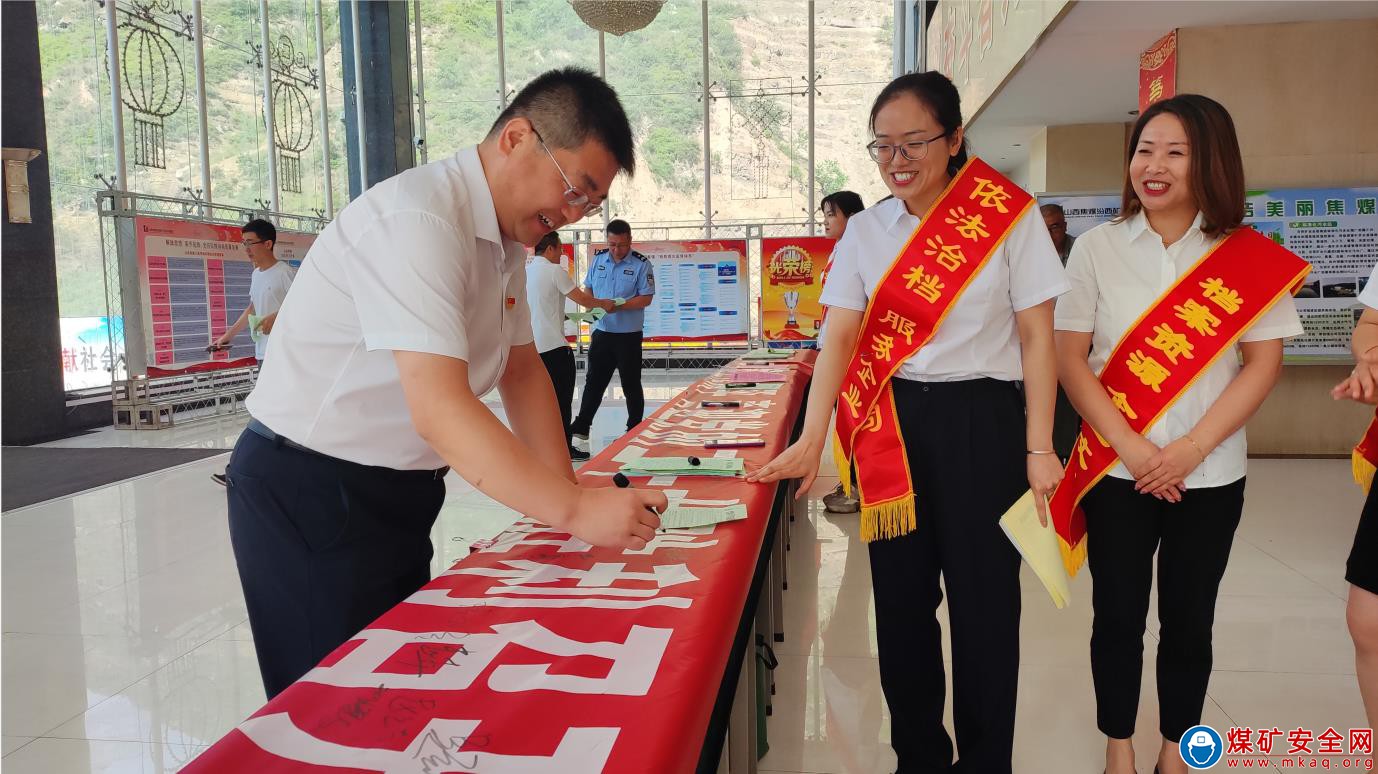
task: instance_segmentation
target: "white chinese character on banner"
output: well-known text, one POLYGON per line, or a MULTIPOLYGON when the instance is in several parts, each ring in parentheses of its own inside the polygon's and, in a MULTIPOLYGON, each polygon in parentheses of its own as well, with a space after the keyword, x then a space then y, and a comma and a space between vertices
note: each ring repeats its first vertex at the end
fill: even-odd
POLYGON ((251 718, 242 723, 238 729, 263 750, 280 758, 316 766, 343 768, 390 774, 436 774, 465 771, 523 774, 560 774, 603 771, 620 728, 568 728, 551 755, 503 755, 484 751, 493 742, 485 734, 473 734, 480 724, 478 720, 432 719, 404 750, 350 746, 320 739, 296 726, 288 713, 282 712, 251 718))
POLYGON ((656 536, 641 549, 623 549, 623 555, 632 555, 643 556, 650 555, 659 550, 682 549, 697 549, 708 548, 716 545, 720 542, 715 539, 705 540, 701 538, 712 534, 716 526, 706 526, 693 528, 679 529, 672 533, 668 532, 657 532, 656 536))
POLYGON ((492 633, 406 632, 384 629, 365 629, 352 640, 360 643, 336 662, 310 670, 300 680, 343 688, 401 688, 417 690, 452 691, 466 689, 496 661, 506 646, 512 644, 561 659, 579 656, 593 656, 613 661, 606 677, 596 678, 548 673, 553 664, 500 664, 488 675, 487 686, 497 691, 549 690, 580 694, 645 695, 657 671, 672 631, 668 629, 633 626, 624 642, 583 642, 562 637, 529 619, 521 622, 491 624, 492 633), (376 670, 399 657, 409 659, 417 653, 417 669, 403 672, 376 670))
POLYGON ((650 573, 625 571, 625 563, 595 563, 590 569, 585 570, 521 559, 501 561, 508 569, 457 566, 441 574, 445 576, 470 575, 497 578, 500 585, 487 589, 486 594, 517 594, 559 596, 590 596, 597 595, 639 597, 651 597, 667 587, 700 580, 687 569, 687 564, 655 565, 650 573), (643 581, 656 583, 657 588, 622 588, 614 585, 621 581, 643 581), (538 586, 525 584, 544 584, 577 578, 577 586, 538 586))

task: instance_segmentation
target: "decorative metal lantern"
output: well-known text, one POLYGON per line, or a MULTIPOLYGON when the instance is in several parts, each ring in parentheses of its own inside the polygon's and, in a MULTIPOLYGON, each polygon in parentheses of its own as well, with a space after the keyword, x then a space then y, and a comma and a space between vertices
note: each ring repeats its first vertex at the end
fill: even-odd
POLYGON ((156 168, 166 168, 165 136, 164 121, 180 109, 185 97, 185 73, 175 48, 163 33, 170 32, 176 37, 191 39, 190 16, 181 13, 173 0, 131 0, 132 10, 125 10, 125 3, 117 6, 122 18, 118 28, 126 31, 120 49, 121 102, 134 113, 134 158, 137 165, 156 168), (169 26, 155 16, 158 11, 174 16, 181 28, 169 26))
POLYGON ((318 89, 318 73, 307 65, 304 53, 297 52, 291 39, 283 34, 272 51, 273 78, 272 97, 274 120, 273 133, 280 160, 279 179, 282 190, 298 193, 302 191, 301 172, 301 156, 311 145, 314 135, 314 123, 311 103, 302 87, 318 89))
POLYGON ((648 26, 656 17, 664 5, 664 0, 570 0, 571 5, 576 13, 590 28, 619 36, 648 26))

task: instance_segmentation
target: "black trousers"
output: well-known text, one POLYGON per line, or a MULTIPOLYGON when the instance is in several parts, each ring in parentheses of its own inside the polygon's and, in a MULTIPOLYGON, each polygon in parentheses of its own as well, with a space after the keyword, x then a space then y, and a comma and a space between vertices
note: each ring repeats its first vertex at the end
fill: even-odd
POLYGON ((550 378, 556 394, 567 444, 570 440, 570 429, 572 413, 572 404, 576 378, 576 366, 573 351, 569 346, 563 345, 539 354, 550 378))
POLYGON ((892 715, 891 743, 898 755, 899 773, 960 771, 975 774, 1000 774, 1011 771, 1019 660, 1020 556, 997 524, 1000 517, 1028 488, 1025 458, 1025 410, 1022 390, 1015 383, 986 379, 946 383, 893 380, 899 419, 916 495, 917 531, 900 537, 869 543, 882 687, 892 715), (953 744, 944 727, 945 677, 940 626, 935 614, 943 595, 939 583, 940 574, 947 592, 952 651, 955 730, 959 763, 953 766, 953 744))
POLYGON ((401 471, 361 465, 294 449, 246 429, 238 440, 227 469, 230 536, 244 594, 265 691, 270 700, 321 661, 329 653, 426 583, 433 549, 428 534, 444 500, 444 480, 431 471, 401 471))
POLYGON ((622 389, 626 397, 628 416, 626 428, 630 430, 641 422, 644 414, 644 397, 641 383, 642 333, 610 333, 595 329, 592 335, 587 361, 586 379, 581 399, 580 410, 571 427, 572 433, 587 434, 615 369, 619 375, 622 389))
POLYGON ((1185 731, 1200 722, 1212 664, 1212 631, 1217 593, 1227 565, 1235 531, 1242 515, 1245 479, 1223 486, 1187 490, 1178 504, 1134 492, 1134 482, 1106 476, 1086 495, 1081 504, 1086 516, 1089 567, 1093 578, 1091 660, 1099 729, 1110 738, 1127 739, 1134 734, 1141 680, 1144 634, 1156 551, 1160 637, 1157 659, 1157 686, 1160 711, 1160 732, 1165 739, 1176 743, 1185 731))
POLYGON ((1352 549, 1347 561, 1345 578, 1347 582, 1372 593, 1378 594, 1378 486, 1372 486, 1369 490, 1361 514, 1352 549))

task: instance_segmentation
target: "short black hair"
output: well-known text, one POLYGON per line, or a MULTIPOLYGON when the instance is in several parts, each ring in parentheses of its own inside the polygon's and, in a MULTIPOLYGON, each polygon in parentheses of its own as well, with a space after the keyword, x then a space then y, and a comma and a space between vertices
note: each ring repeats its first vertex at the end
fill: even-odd
POLYGON ((631 235, 631 227, 627 221, 620 219, 614 219, 609 222, 606 228, 606 233, 610 235, 631 235))
POLYGON ((1048 203, 1040 206, 1040 212, 1044 215, 1050 215, 1054 213, 1065 217, 1065 212, 1063 207, 1057 203, 1048 203))
POLYGON ((543 140, 552 148, 575 150, 591 139, 603 144, 629 176, 634 173, 635 163, 634 145, 630 124, 615 90, 590 70, 571 66, 545 72, 528 83, 502 112, 490 129, 487 137, 492 138, 513 118, 524 117, 530 120, 543 140))
POLYGON ((534 253, 540 254, 552 247, 558 247, 562 244, 559 234, 554 231, 550 231, 540 238, 534 248, 534 253))
POLYGON ((249 233, 253 234, 263 241, 271 241, 276 242, 277 231, 274 225, 268 221, 263 219, 255 219, 250 221, 241 227, 241 233, 249 233))
POLYGON ((849 218, 865 209, 862 198, 857 193, 847 190, 842 190, 827 195, 820 201, 820 211, 826 212, 825 207, 831 204, 835 211, 841 212, 844 216, 849 218))

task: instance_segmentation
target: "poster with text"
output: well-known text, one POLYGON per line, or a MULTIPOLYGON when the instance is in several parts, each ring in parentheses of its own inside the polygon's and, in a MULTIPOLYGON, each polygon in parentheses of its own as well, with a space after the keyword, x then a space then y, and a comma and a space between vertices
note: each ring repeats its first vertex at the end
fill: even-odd
MULTIPOLYGON (((241 243, 242 236, 239 226, 145 217, 135 218, 139 277, 143 290, 145 343, 149 365, 170 369, 210 361, 230 361, 254 356, 254 345, 247 328, 231 342, 230 350, 208 354, 207 347, 236 321, 249 304, 249 284, 254 269, 241 243)), ((292 265, 298 266, 315 240, 315 235, 279 231, 274 255, 292 265)))
POLYGON ((1094 227, 1110 220, 1117 216, 1121 207, 1121 194, 1099 194, 1066 196, 1044 194, 1037 197, 1039 207, 1048 204, 1058 204, 1063 208, 1068 234, 1073 237, 1077 237, 1094 227))
POLYGON ((799 346, 816 342, 823 319, 823 309, 819 301, 823 282, 823 275, 833 248, 834 240, 824 237, 797 237, 793 238, 767 238, 762 240, 761 271, 761 315, 762 337, 769 346, 799 346))
MULTIPOLYGON (((1311 263, 1312 270, 1294 300, 1306 333, 1285 342, 1284 351, 1289 362, 1350 361, 1349 338, 1363 307, 1357 300, 1378 258, 1378 216, 1375 212, 1378 187, 1253 190, 1246 194, 1244 222, 1311 263)), ((1039 204, 1056 203, 1063 205, 1070 234, 1077 236, 1119 214, 1119 194, 1088 196, 1040 195, 1039 204)))
POLYGON ((1280 189, 1248 192, 1245 208, 1245 222, 1311 263, 1312 269, 1294 300, 1306 333, 1285 342, 1286 355, 1310 361, 1351 361, 1349 339, 1363 307, 1357 299, 1378 259, 1378 216, 1375 212, 1378 187, 1355 188, 1280 189))
MULTIPOLYGON (((687 240, 683 241, 634 241, 631 247, 651 261, 655 280, 655 298, 644 312, 644 341, 719 341, 744 340, 748 337, 750 292, 746 240, 687 240)), ((590 246, 592 256, 607 248, 606 244, 596 242, 590 246)))

